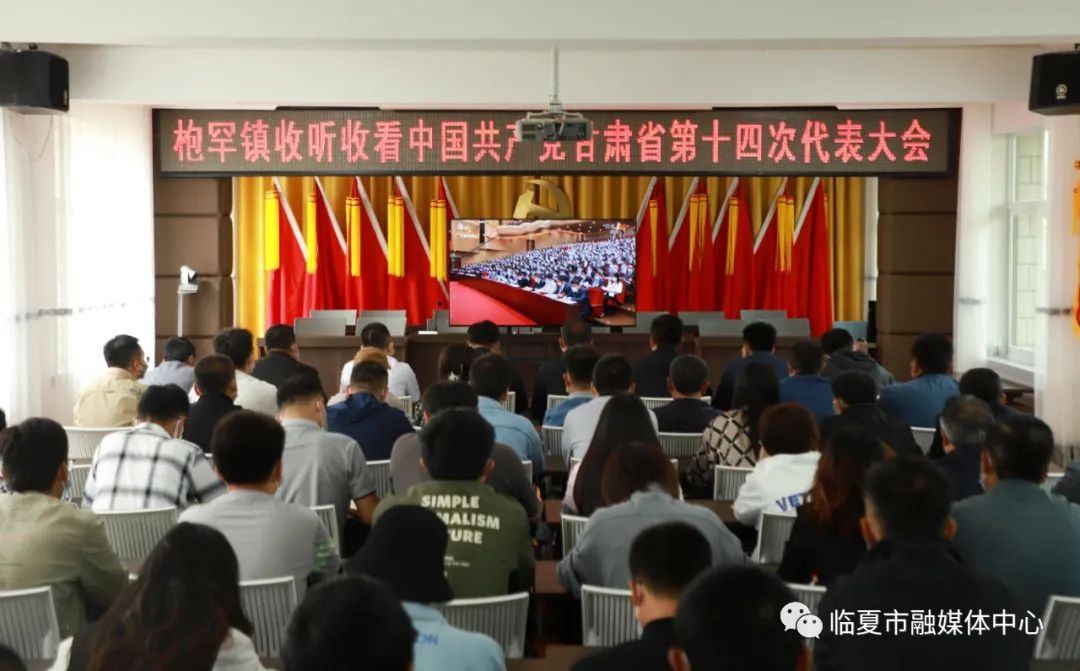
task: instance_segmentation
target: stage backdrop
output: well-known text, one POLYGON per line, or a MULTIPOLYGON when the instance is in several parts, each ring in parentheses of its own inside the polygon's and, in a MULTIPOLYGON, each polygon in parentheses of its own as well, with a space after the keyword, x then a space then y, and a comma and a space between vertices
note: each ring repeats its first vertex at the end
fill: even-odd
MULTIPOLYGON (((641 223, 638 255, 649 254, 638 269, 639 309, 724 310, 733 318, 741 308, 787 309, 790 316, 810 316, 815 334, 835 320, 863 318, 863 177, 736 177, 546 176, 566 192, 577 218, 636 218, 641 223)), ((296 177, 235 177, 237 323, 261 334, 272 322, 291 322, 315 309, 352 307, 364 309, 408 309, 410 323, 422 324, 433 310, 447 307, 445 268, 431 265, 431 218, 511 218, 519 195, 532 188, 528 176, 296 177)), ((537 203, 555 209, 554 198, 538 189, 537 203)))

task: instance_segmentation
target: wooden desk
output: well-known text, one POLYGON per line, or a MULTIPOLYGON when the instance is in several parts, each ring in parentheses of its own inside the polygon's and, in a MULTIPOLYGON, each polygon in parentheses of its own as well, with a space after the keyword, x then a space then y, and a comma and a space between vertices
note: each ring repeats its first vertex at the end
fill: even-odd
POLYGON ((521 658, 519 659, 509 659, 505 660, 507 671, 549 671, 548 660, 540 658, 521 658))
POLYGON ((547 662, 547 668, 553 671, 563 671, 568 669, 575 663, 583 658, 601 650, 601 648, 569 645, 549 645, 545 652, 545 659, 547 662))
POLYGON ((558 579, 556 570, 559 562, 554 560, 538 560, 536 564, 534 580, 534 591, 537 595, 552 596, 568 595, 569 594, 562 586, 558 579))
POLYGON ((559 474, 568 475, 569 470, 565 460, 561 455, 547 455, 545 458, 545 473, 548 475, 557 475, 559 474))
MULTIPOLYGON (((719 501, 711 499, 690 499, 685 502, 709 509, 723 522, 728 525, 737 523, 733 510, 733 501, 719 501)), ((544 515, 547 522, 552 525, 561 525, 562 501, 557 499, 546 499, 544 503, 544 515)))

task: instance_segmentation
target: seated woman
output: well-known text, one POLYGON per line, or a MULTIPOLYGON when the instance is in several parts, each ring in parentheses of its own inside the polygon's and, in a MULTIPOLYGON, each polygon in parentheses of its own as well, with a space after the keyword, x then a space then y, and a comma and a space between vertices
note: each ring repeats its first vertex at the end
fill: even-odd
POLYGON ((807 504, 800 507, 778 571, 780 578, 792 583, 830 585, 836 578, 852 572, 866 552, 866 543, 861 532, 860 521, 864 513, 864 485, 867 472, 875 464, 893 455, 874 435, 864 429, 856 427, 845 427, 838 431, 825 443, 807 504))
POLYGON ((106 671, 114 669, 154 669, 164 671, 210 670, 217 671, 259 671, 264 670, 250 637, 255 629, 241 610, 238 561, 230 543, 220 532, 203 525, 179 523, 161 540, 142 567, 139 578, 125 590, 99 621, 76 636, 61 643, 52 671, 106 671))
POLYGON ((705 508, 678 500, 678 479, 675 469, 656 441, 629 443, 612 454, 604 468, 601 483, 602 500, 605 506, 594 513, 589 519, 571 551, 557 566, 557 575, 564 588, 579 597, 583 585, 626 589, 630 579, 628 560, 630 544, 641 531, 657 524, 674 521, 686 522, 701 532, 710 544, 714 563, 742 563, 746 559, 738 539, 713 512, 705 508))

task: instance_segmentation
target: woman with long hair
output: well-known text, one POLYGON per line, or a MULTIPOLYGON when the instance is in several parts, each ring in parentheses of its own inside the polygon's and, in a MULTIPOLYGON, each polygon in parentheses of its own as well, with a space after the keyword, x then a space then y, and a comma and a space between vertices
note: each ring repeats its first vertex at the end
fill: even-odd
POLYGON ((447 345, 440 353, 437 364, 439 381, 451 381, 468 382, 470 369, 472 361, 487 350, 478 354, 474 349, 463 343, 447 345))
POLYGON ((141 568, 139 576, 112 605, 102 618, 89 628, 62 643, 52 671, 115 671, 259 671, 263 669, 250 638, 254 629, 241 609, 238 560, 228 540, 217 530, 199 524, 179 523, 161 540, 141 568))

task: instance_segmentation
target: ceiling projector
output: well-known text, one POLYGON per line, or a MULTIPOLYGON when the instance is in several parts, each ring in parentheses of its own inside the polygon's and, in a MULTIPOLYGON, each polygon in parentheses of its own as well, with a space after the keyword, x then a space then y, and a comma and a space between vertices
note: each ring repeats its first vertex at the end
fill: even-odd
POLYGON ((527 142, 583 141, 591 139, 593 131, 593 122, 579 113, 566 112, 563 108, 558 96, 558 49, 552 49, 552 58, 553 88, 547 111, 528 113, 525 118, 517 120, 515 127, 515 137, 518 142, 527 142))

